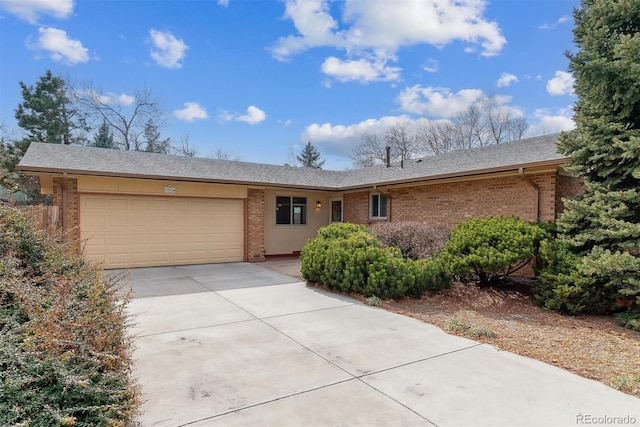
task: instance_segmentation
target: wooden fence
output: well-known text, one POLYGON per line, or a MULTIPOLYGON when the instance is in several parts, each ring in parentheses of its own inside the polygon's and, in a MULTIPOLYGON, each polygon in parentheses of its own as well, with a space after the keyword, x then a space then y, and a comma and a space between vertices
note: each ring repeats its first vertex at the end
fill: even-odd
POLYGON ((62 226, 62 219, 60 215, 60 210, 58 206, 36 205, 31 206, 22 206, 18 208, 31 217, 37 229, 46 231, 58 229, 62 226))

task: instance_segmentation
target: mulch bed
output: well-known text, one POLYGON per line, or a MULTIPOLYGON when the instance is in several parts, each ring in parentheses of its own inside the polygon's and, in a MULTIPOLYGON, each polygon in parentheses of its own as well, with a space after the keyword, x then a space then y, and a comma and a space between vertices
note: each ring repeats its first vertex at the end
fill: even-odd
POLYGON ((566 316, 553 312, 540 310, 532 298, 531 283, 523 280, 501 288, 479 287, 471 283, 454 283, 450 289, 439 294, 418 299, 405 298, 398 300, 385 300, 378 305, 382 308, 419 319, 437 326, 448 332, 490 344, 500 349, 547 362, 587 378, 593 379, 629 394, 640 397, 640 332, 618 327, 609 316, 566 316), (450 323, 454 318, 454 323, 469 326, 466 330, 451 330, 450 323), (478 335, 477 331, 490 331, 496 334, 494 339, 484 334, 478 335))

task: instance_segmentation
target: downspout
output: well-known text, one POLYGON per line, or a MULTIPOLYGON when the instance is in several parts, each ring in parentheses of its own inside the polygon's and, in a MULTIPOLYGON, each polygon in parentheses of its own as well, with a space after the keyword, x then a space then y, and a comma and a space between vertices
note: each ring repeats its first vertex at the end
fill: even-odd
POLYGON ((540 218, 540 204, 539 200, 540 192, 540 187, 528 177, 524 173, 524 168, 520 167, 518 170, 519 175, 534 189, 534 195, 535 215, 535 219, 537 222, 540 218))
POLYGON ((68 223, 67 218, 67 173, 64 171, 62 181, 62 204, 61 208, 62 212, 61 218, 62 216, 63 233, 66 235, 68 223))

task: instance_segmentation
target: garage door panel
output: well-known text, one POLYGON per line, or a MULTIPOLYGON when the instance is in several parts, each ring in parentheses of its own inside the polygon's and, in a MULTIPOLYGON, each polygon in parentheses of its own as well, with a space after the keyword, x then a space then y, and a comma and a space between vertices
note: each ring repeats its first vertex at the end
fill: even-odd
POLYGON ((198 199, 159 197, 81 195, 80 224, 81 238, 86 240, 85 251, 86 258, 105 263, 106 267, 118 268, 125 267, 242 261, 244 257, 244 221, 242 200, 198 199))
POLYGON ((121 246, 121 248, 126 248, 136 236, 135 235, 113 234, 106 234, 105 237, 106 244, 111 247, 121 246))
POLYGON ((105 201, 104 198, 98 197, 87 197, 86 203, 88 207, 92 208, 103 209, 104 209, 105 205, 105 201))
MULTIPOLYGON (((127 210, 128 208, 128 202, 126 198, 120 197, 111 197, 107 199, 103 202, 108 206, 104 206, 108 209, 111 210, 127 210)), ((94 199, 98 198, 100 196, 95 196, 94 199)))
MULTIPOLYGON (((128 227, 128 219, 127 215, 116 212, 118 211, 113 211, 107 208, 105 211, 112 212, 105 218, 106 222, 110 228, 121 226, 122 227, 128 227)), ((93 214, 96 216, 99 214, 93 214)), ((105 214, 100 214, 103 215, 105 214)))

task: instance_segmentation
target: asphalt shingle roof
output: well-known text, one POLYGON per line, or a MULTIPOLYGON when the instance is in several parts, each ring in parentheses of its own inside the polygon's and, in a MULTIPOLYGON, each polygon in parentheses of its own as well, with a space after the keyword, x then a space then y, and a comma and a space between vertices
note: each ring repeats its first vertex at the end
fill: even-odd
POLYGON ((142 152, 132 152, 95 148, 42 143, 32 143, 17 167, 26 172, 57 173, 64 172, 81 175, 111 176, 238 184, 247 184, 327 190, 353 189, 394 183, 424 181, 442 178, 472 175, 551 163, 560 164, 569 159, 558 153, 556 146, 558 134, 554 134, 508 143, 452 152, 443 155, 405 161, 402 168, 399 163, 393 163, 391 167, 379 166, 349 171, 335 171, 190 157, 174 156, 142 152))

